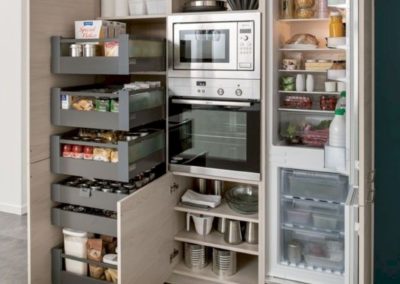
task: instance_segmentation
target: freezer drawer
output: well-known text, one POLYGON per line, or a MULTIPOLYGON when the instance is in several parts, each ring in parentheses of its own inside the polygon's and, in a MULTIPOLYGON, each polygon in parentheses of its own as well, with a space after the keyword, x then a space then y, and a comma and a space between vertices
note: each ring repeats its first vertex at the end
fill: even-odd
POLYGON ((89 178, 94 178, 121 181, 127 182, 138 174, 159 164, 165 161, 165 134, 164 130, 149 130, 150 132, 147 136, 131 141, 120 141, 116 144, 108 144, 92 142, 78 141, 63 137, 70 137, 73 133, 69 133, 62 135, 53 135, 51 138, 52 155, 51 160, 51 168, 53 173, 69 175, 82 176, 89 178), (118 151, 118 162, 114 163, 101 161, 78 159, 62 156, 61 152, 62 146, 65 145, 79 145, 106 148, 110 148, 118 151))
POLYGON ((286 195, 308 199, 332 202, 344 203, 346 200, 348 192, 348 178, 342 175, 318 172, 298 170, 284 169, 281 172, 281 180, 283 192, 286 195))
MULTIPOLYGON (((52 55, 51 62, 52 72, 58 74, 91 74, 95 75, 99 74, 112 75, 128 75, 135 72, 158 71, 166 71, 166 54, 165 39, 138 38, 130 36, 127 34, 121 34, 118 38, 112 39, 69 39, 58 36, 51 37, 52 51, 52 55), (114 56, 70 57, 69 49, 71 44, 81 44, 87 42, 99 43, 113 42, 118 44, 118 55, 114 56)), ((97 52, 100 56, 103 52, 97 52)))
POLYGON ((165 119, 165 90, 162 88, 158 88, 139 90, 131 90, 123 89, 123 86, 86 86, 66 88, 52 88, 52 108, 51 112, 52 124, 61 126, 93 128, 98 129, 108 129, 128 131, 133 128, 161 120, 165 119), (94 110, 86 111, 73 109, 72 105, 67 109, 62 109, 62 97, 70 101, 82 98, 96 105, 95 98, 104 98, 104 96, 113 100, 118 100, 119 104, 118 112, 102 112, 94 110))

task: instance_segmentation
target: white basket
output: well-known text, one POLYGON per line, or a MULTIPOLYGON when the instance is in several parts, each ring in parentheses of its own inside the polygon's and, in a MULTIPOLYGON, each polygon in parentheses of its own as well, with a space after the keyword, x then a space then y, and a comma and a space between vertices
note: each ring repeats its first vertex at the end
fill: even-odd
POLYGON ((148 14, 154 14, 161 15, 166 14, 166 0, 146 0, 146 6, 148 14))
POLYGON ((129 0, 128 5, 129 3, 129 11, 130 15, 143 15, 147 14, 145 0, 129 0))
MULTIPOLYGON (((86 246, 88 235, 86 232, 84 232, 63 228, 64 240, 64 250, 66 255, 68 255, 86 259, 87 255, 87 250, 86 246)), ((66 271, 76 274, 81 275, 87 275, 87 264, 82 262, 77 261, 68 259, 66 259, 66 271)))

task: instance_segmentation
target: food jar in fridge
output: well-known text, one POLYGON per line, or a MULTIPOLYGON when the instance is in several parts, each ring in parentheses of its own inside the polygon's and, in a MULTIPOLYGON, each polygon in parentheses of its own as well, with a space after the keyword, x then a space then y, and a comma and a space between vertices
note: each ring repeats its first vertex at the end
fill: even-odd
MULTIPOLYGON (((87 252, 86 245, 88 238, 88 233, 71 229, 65 228, 63 229, 64 239, 64 250, 66 255, 72 256, 85 259, 87 258, 87 252)), ((65 259, 66 272, 67 271, 75 274, 87 276, 87 263, 77 261, 69 259, 65 259)))

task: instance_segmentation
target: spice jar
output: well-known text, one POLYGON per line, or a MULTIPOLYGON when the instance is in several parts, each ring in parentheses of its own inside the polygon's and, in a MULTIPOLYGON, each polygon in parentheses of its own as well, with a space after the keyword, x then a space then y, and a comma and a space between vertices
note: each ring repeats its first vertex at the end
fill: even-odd
POLYGON ((88 160, 92 160, 93 158, 93 146, 85 146, 83 150, 83 159, 88 160))
POLYGON ((345 32, 343 23, 343 19, 342 15, 338 12, 331 12, 330 17, 329 33, 330 37, 343 37, 345 36, 345 32))
POLYGON ((83 157, 83 147, 80 145, 73 145, 72 148, 72 157, 76 159, 82 159, 83 157))
POLYGON ((117 98, 113 98, 112 100, 111 98, 110 105, 110 111, 113 112, 119 112, 119 99, 117 98))
POLYGON ((92 57, 96 56, 96 52, 97 46, 96 44, 91 44, 87 43, 89 44, 85 44, 83 50, 83 56, 86 57, 92 57))
POLYGON ((72 146, 68 144, 64 144, 63 146, 62 155, 63 157, 68 158, 72 156, 72 146))
POLYGON ((82 55, 82 45, 80 44, 71 44, 70 47, 70 56, 73 57, 81 57, 82 55))
POLYGON ((102 112, 106 112, 110 111, 110 99, 108 98, 102 97, 104 98, 97 98, 95 102, 96 106, 96 111, 102 112))
POLYGON ((281 0, 280 3, 280 15, 281 19, 292 19, 294 16, 294 0, 281 0))

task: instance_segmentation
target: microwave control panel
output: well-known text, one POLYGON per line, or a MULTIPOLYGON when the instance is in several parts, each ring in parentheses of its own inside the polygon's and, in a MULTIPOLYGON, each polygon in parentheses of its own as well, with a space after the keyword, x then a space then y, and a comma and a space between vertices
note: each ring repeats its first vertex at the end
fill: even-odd
POLYGON ((245 22, 238 22, 238 70, 254 70, 254 21, 247 21, 245 22))

